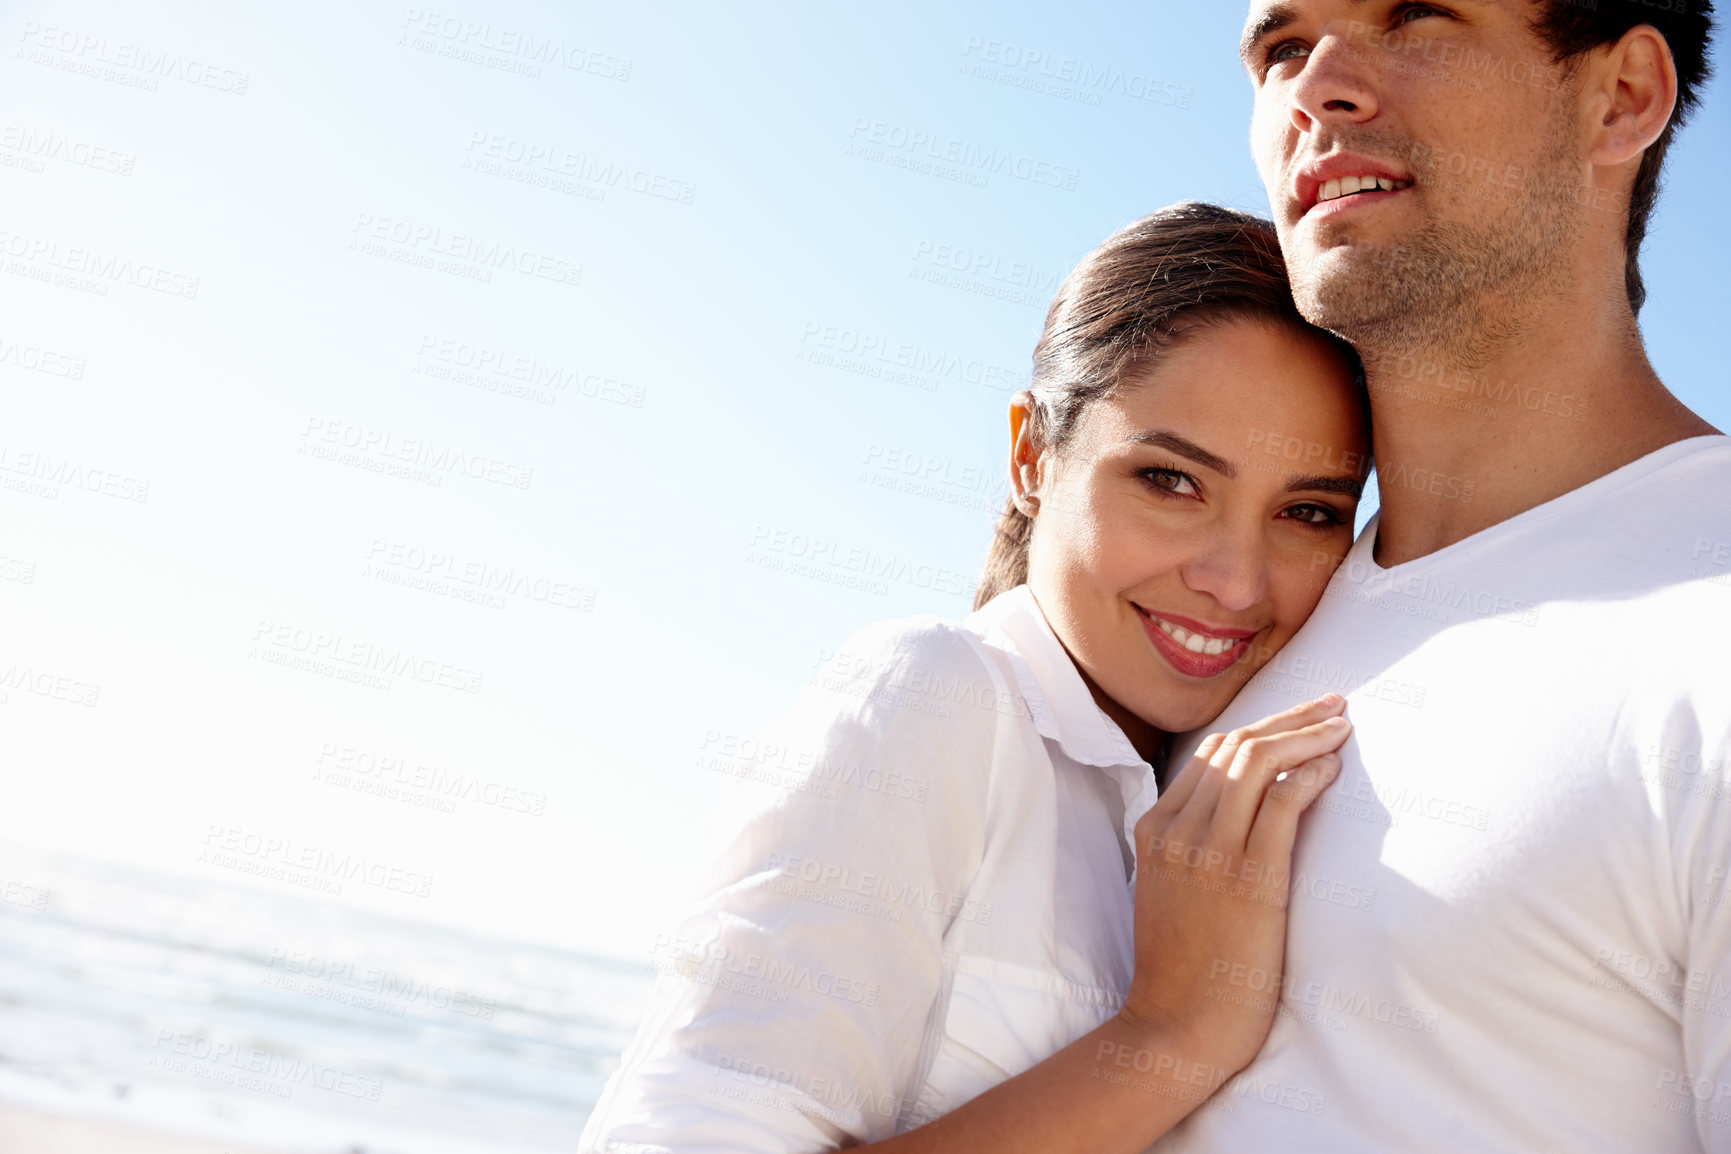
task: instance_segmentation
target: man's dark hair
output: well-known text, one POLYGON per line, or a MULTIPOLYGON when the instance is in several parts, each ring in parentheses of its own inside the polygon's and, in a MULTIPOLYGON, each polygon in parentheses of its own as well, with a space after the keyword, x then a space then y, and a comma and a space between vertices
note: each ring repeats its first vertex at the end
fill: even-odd
POLYGON ((1632 310, 1638 313, 1647 297, 1637 261, 1660 186, 1660 170, 1674 133, 1700 105, 1701 92, 1712 72, 1710 49, 1714 21, 1712 0, 1538 0, 1535 28, 1548 45, 1556 62, 1570 61, 1599 46, 1613 43, 1631 28, 1647 23, 1664 35, 1674 59, 1678 81, 1678 100, 1662 135, 1645 151, 1631 192, 1626 243, 1626 287, 1632 310))

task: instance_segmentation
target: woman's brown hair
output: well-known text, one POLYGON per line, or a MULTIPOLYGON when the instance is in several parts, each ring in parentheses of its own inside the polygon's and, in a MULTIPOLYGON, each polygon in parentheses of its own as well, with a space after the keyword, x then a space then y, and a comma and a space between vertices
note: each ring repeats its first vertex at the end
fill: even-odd
MULTIPOLYGON (((1271 321, 1318 334, 1336 344, 1355 371, 1360 363, 1348 345, 1306 323, 1294 304, 1273 223, 1244 213, 1204 203, 1187 202, 1159 210, 1123 228, 1083 258, 1058 288, 1033 355, 1029 435, 1038 447, 1052 451, 1064 446, 1085 406, 1106 396, 1127 376, 1206 324, 1227 320, 1271 321)), ((1001 513, 974 602, 975 609, 1027 579, 1032 520, 1017 507, 1012 494, 1001 513)))

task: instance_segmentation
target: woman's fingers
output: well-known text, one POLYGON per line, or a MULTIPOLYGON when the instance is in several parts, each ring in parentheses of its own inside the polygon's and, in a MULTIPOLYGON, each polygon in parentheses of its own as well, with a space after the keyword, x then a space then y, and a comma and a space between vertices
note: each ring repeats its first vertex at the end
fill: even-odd
POLYGON ((1302 728, 1329 717, 1341 714, 1345 708, 1345 699, 1337 694, 1330 693, 1286 710, 1266 717, 1233 731, 1228 737, 1228 745, 1235 745, 1251 738, 1269 736, 1302 728))
POLYGON ((1261 719, 1227 733, 1208 759, 1214 772, 1204 772, 1199 778, 1193 794, 1186 798, 1186 811, 1195 806, 1196 812, 1186 812, 1186 826, 1200 820, 1204 829, 1211 823, 1214 811, 1228 778, 1234 775, 1232 768, 1239 751, 1246 743, 1273 737, 1305 727, 1339 714, 1345 707, 1345 700, 1335 693, 1261 719))
POLYGON ((1167 789, 1159 795, 1155 807, 1169 817, 1181 810, 1194 794, 1197 785, 1207 768, 1212 758, 1225 740, 1225 734, 1214 733, 1206 736, 1192 757, 1168 785, 1167 789))
POLYGON ((1313 759, 1288 772, 1267 790, 1246 843, 1248 857, 1277 866, 1284 872, 1288 872, 1299 817, 1337 777, 1343 762, 1337 753, 1328 753, 1313 759))
POLYGON ((1214 817, 1210 838, 1220 844, 1243 848, 1267 794, 1280 775, 1340 749, 1351 732, 1350 722, 1337 714, 1299 729, 1251 739, 1237 747, 1214 817))
MULTIPOLYGON (((1339 695, 1329 694, 1227 733, 1208 735, 1138 826, 1140 833, 1167 841, 1199 842, 1211 834, 1220 800, 1235 776, 1234 768, 1246 743, 1260 742, 1309 728, 1340 714, 1346 703, 1339 695)), ((1240 847, 1260 800, 1260 791, 1235 817, 1240 847)))
POLYGON ((1168 839, 1188 843, 1199 843, 1207 837, 1226 783, 1236 748, 1236 733, 1224 735, 1209 753, 1205 763, 1199 765, 1193 791, 1167 823, 1166 830, 1168 839))

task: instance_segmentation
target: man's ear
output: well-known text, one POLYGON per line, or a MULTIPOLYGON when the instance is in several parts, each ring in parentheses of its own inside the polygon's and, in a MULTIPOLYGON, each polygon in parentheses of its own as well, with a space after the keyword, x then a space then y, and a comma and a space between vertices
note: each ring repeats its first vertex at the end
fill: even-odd
POLYGON ((1040 500, 1040 489, 1044 479, 1044 455, 1036 437, 1039 422, 1033 413, 1036 402, 1031 393, 1024 391, 1017 392, 1011 400, 1009 409, 1011 449, 1010 458, 1010 474, 1011 496, 1018 509, 1025 515, 1031 517, 1037 513, 1040 500))
POLYGON ((1652 25, 1637 25, 1626 32, 1615 44, 1604 47, 1590 86, 1593 113, 1587 158, 1598 167, 1616 167, 1638 161, 1645 149, 1657 141, 1668 123, 1679 94, 1675 63, 1665 38, 1652 25))

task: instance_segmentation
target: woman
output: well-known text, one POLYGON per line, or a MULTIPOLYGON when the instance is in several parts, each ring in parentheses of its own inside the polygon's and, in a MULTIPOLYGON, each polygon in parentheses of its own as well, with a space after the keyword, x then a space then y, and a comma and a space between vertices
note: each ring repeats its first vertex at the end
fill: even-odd
POLYGON ((957 624, 927 618, 887 623, 858 633, 750 755, 791 778, 722 857, 697 911, 657 951, 662 977, 653 1006, 589 1123, 584 1151, 807 1151, 865 1144, 889 1154, 935 1151, 1141 1151, 1250 1060, 1266 1036, 1275 1007, 1261 980, 1281 969, 1290 856, 1298 815, 1333 778, 1349 728, 1333 695, 1232 734, 1210 736, 1155 803, 1168 735, 1204 726, 1303 623, 1348 545, 1368 451, 1365 401, 1352 352, 1296 315, 1271 224, 1227 210, 1193 203, 1160 211, 1120 231, 1082 261, 1058 290, 1035 353, 1032 387, 1011 402, 1010 496, 972 614, 957 624))

